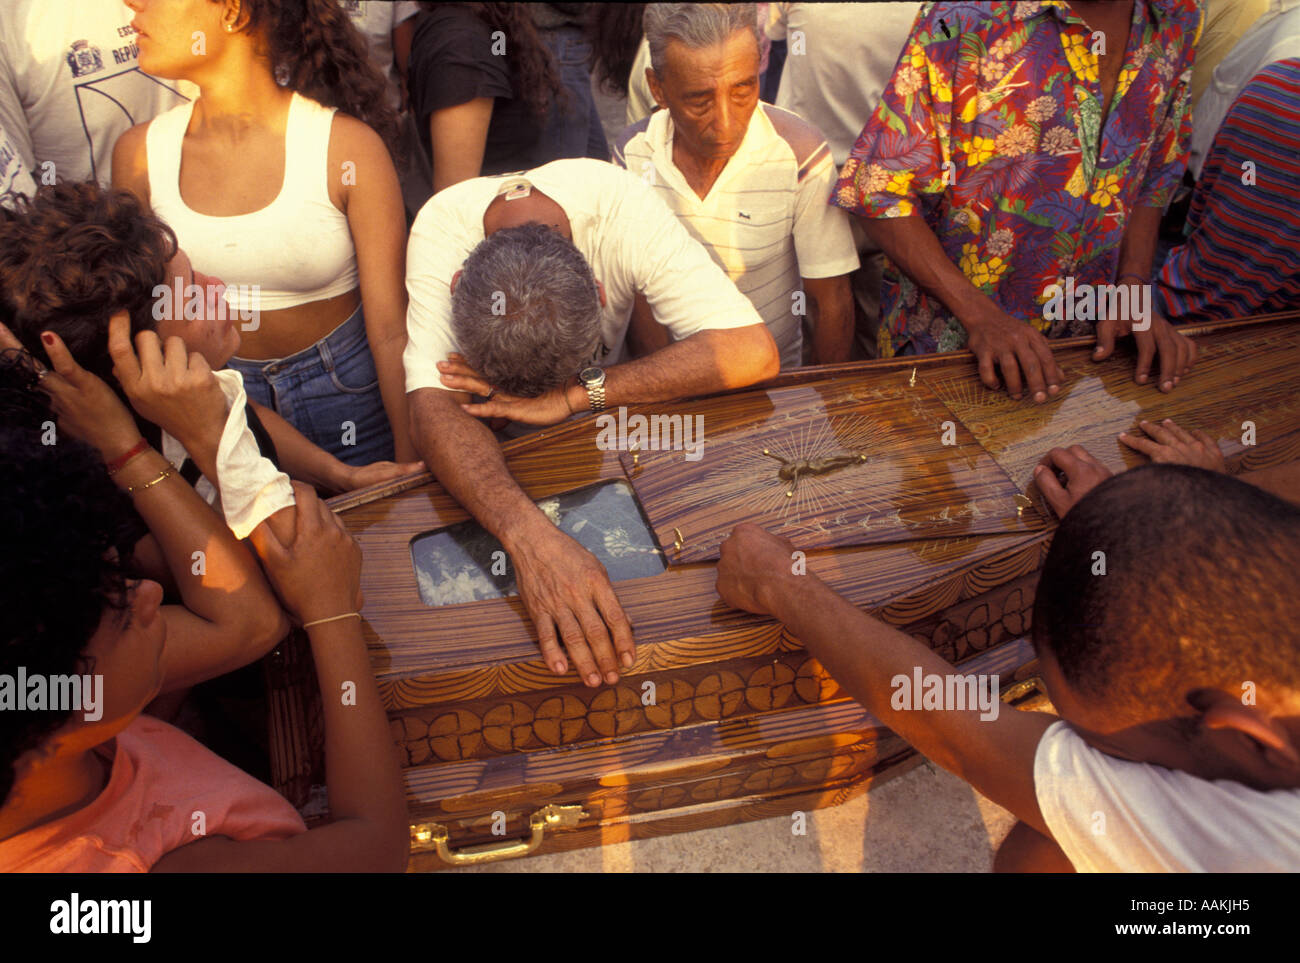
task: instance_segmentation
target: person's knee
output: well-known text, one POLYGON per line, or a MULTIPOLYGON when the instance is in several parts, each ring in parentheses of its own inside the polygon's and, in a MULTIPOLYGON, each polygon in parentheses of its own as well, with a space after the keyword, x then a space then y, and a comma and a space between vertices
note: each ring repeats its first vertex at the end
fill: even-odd
POLYGON ((1010 873, 1048 872, 1063 873, 1074 872, 1074 868, 1057 843, 1028 825, 1018 821, 996 852, 993 864, 993 872, 1010 873))

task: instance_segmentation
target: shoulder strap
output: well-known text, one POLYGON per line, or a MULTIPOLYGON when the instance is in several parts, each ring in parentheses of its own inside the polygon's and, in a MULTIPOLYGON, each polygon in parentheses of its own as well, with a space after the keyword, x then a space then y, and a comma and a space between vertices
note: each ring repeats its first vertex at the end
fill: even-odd
POLYGON ((151 120, 146 132, 146 154, 151 202, 156 208, 160 202, 179 201, 179 173, 184 135, 191 117, 194 102, 190 101, 155 117, 151 120))

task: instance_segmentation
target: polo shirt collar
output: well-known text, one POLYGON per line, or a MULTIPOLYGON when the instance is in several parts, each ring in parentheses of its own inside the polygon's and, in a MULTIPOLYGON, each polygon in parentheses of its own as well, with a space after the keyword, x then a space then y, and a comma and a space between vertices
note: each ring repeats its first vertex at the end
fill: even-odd
POLYGON ((699 198, 673 160, 672 149, 674 126, 670 112, 666 109, 660 109, 652 114, 646 130, 646 135, 656 167, 669 173, 676 189, 700 202, 707 200, 738 169, 744 166, 745 156, 756 148, 765 136, 772 130, 771 124, 760 102, 756 106, 741 143, 715 181, 706 198, 699 198))

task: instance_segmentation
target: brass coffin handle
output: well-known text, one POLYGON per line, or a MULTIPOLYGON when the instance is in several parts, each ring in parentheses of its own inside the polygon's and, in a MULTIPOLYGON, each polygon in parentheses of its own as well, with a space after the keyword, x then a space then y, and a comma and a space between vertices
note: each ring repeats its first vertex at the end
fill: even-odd
POLYGON ((453 850, 449 844, 450 834, 446 826, 438 823, 421 824, 412 828, 413 849, 427 849, 430 842, 443 862, 455 866, 474 865, 526 856, 536 851, 543 843, 546 829, 572 828, 589 815, 580 805, 562 806, 551 804, 533 813, 529 819, 530 835, 528 839, 517 839, 453 850))

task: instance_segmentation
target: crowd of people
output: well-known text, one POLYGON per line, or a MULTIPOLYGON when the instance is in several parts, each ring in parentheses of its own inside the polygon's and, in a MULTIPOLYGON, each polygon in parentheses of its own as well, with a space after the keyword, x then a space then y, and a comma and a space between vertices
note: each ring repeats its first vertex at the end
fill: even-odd
MULTIPOLYGON (((1183 325, 1300 308, 1300 0, 1006 0, 978 3, 543 4, 269 0, 11 0, 0 8, 0 508, 6 621, 0 653, 0 870, 401 870, 408 827, 396 758, 362 639, 358 549, 320 498, 428 470, 506 548, 547 667, 596 688, 635 663, 634 631, 600 562, 544 516, 509 473, 500 442, 589 413, 754 385, 800 366, 968 349, 984 385, 1024 404, 1048 404, 1064 387, 1053 340, 1095 334, 1099 362, 1127 338, 1136 344, 1135 380, 1154 392, 1195 391, 1196 345, 1183 325), (258 686, 248 671, 294 624, 306 630, 323 693, 354 686, 349 700, 323 699, 331 822, 313 830, 265 781, 255 732, 240 735, 240 701, 258 686), (92 678, 104 679, 98 714, 17 703, 10 678, 92 678), (626 98, 627 127, 605 130, 596 92, 626 98), (1059 310, 1060 291, 1108 291, 1101 310, 1059 310)), ((1156 463, 1115 477, 1079 446, 1046 452, 1034 481, 1061 518, 1037 593, 1032 635, 1058 715, 896 712, 887 682, 898 672, 952 670, 938 656, 789 568, 790 543, 744 525, 723 546, 717 586, 724 602, 784 621, 849 693, 919 749, 1019 817, 996 859, 999 869, 1300 869, 1300 474, 1293 465, 1228 478, 1215 439, 1169 421, 1120 439, 1156 463), (1115 575, 1082 575, 1099 549, 1115 575)))

